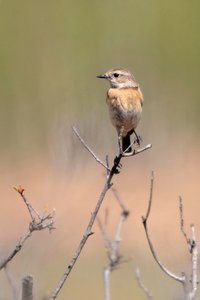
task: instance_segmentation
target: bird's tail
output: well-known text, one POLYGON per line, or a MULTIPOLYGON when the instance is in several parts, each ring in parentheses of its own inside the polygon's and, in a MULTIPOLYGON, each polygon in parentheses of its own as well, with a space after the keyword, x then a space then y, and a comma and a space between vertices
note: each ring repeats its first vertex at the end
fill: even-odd
POLYGON ((129 133, 124 137, 122 139, 122 147, 123 153, 125 150, 127 154, 128 153, 132 152, 132 147, 129 147, 131 144, 130 135, 129 133), (127 149, 128 148, 128 151, 127 149))

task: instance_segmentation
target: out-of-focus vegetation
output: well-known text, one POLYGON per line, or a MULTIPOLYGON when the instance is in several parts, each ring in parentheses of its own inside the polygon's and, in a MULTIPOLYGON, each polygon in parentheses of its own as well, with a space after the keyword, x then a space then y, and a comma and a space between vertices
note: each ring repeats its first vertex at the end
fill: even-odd
MULTIPOLYGON (((52 235, 45 233, 34 235, 10 267, 10 272, 14 278, 20 278, 26 273, 34 275, 35 293, 41 297, 52 289, 62 273, 65 264, 70 258, 81 236, 103 181, 102 171, 82 148, 71 133, 71 126, 75 124, 94 151, 102 158, 108 153, 113 158, 117 143, 116 133, 109 120, 105 100, 105 95, 108 84, 97 79, 97 75, 114 66, 125 67, 133 72, 144 94, 144 110, 141 123, 138 128, 138 133, 142 136, 143 144, 152 143, 154 148, 133 159, 124 160, 121 174, 114 179, 115 186, 131 211, 131 215, 124 229, 123 254, 133 257, 134 266, 139 265, 148 287, 158 299, 178 299, 179 291, 177 284, 172 282, 161 275, 148 250, 141 223, 141 215, 146 211, 149 183, 149 175, 152 169, 156 170, 155 201, 152 214, 151 227, 152 237, 161 258, 172 270, 178 273, 188 268, 187 250, 179 231, 178 209, 176 200, 181 193, 185 202, 186 226, 190 222, 197 224, 197 235, 199 240, 199 167, 200 91, 199 87, 200 69, 200 20, 199 16, 200 2, 181 0, 172 1, 106 0, 77 0, 73 1, 61 0, 0 0, 0 146, 1 215, 0 220, 0 240, 2 246, 1 258, 13 247, 28 222, 25 210, 10 187, 20 184, 26 188, 28 198, 39 211, 43 210, 46 206, 56 208, 56 229, 52 235), (86 165, 84 173, 74 172, 72 177, 71 170, 78 171, 79 164, 86 165)), ((97 228, 95 226, 95 234, 88 243, 73 274, 70 278, 70 285, 66 285, 59 299, 95 298, 101 300, 103 294, 101 273, 105 261, 103 245, 97 228), (90 276, 86 278, 86 268, 90 276)), ((138 290, 132 274, 132 261, 112 276, 113 298, 120 299, 127 293, 126 299, 142 298, 142 292, 138 290)), ((104 209, 109 206, 111 214, 110 226, 112 227, 112 216, 115 212, 112 200, 108 199, 100 213, 104 216, 104 209)), ((6 282, 0 294, 1 299, 9 299, 7 282, 1 272, 0 279, 6 282)))
POLYGON ((94 76, 114 66, 122 66, 130 69, 134 73, 142 88, 145 100, 145 110, 142 125, 143 134, 153 132, 159 140, 166 128, 172 134, 178 130, 190 132, 199 127, 200 95, 199 89, 200 65, 200 39, 199 30, 200 24, 199 13, 200 5, 198 1, 169 1, 161 2, 157 0, 151 1, 99 1, 95 0, 87 1, 10 1, 0 0, 0 36, 1 40, 0 55, 0 98, 1 102, 0 119, 1 153, 10 159, 25 158, 27 151, 31 152, 36 150, 47 151, 49 144, 59 143, 58 128, 65 128, 74 123, 89 129, 91 135, 95 137, 98 128, 101 141, 107 132, 108 121, 104 98, 106 83, 99 82, 94 76), (162 130, 155 131, 158 127, 161 123, 162 130), (53 135, 58 136, 53 142, 53 135))

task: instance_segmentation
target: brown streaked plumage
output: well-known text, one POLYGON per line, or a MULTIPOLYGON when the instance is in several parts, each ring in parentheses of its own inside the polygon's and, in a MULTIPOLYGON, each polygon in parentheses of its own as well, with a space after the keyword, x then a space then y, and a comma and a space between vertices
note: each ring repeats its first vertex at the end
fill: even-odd
POLYGON ((107 97, 106 101, 108 105, 111 121, 117 131, 119 139, 119 143, 122 139, 122 146, 120 142, 120 150, 128 152, 132 152, 130 139, 130 135, 134 132, 136 136, 137 142, 139 145, 140 141, 135 131, 135 130, 140 120, 142 111, 143 101, 143 97, 140 89, 133 76, 130 71, 123 69, 120 68, 116 69, 112 69, 106 72, 105 74, 97 76, 99 78, 103 78, 107 79, 110 83, 110 88, 107 93, 107 97))

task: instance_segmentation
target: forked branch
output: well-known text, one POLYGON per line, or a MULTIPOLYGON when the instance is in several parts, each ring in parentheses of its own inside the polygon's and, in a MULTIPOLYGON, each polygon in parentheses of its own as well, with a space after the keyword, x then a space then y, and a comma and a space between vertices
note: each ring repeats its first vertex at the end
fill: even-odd
POLYGON ((1 260, 0 265, 0 270, 6 267, 6 266, 21 249, 25 242, 31 235, 34 231, 38 231, 43 230, 48 228, 50 232, 54 227, 54 222, 55 210, 52 211, 54 212, 48 213, 44 213, 41 215, 36 211, 30 203, 29 203, 24 194, 24 190, 25 189, 20 186, 18 188, 14 187, 14 188, 20 195, 28 210, 31 220, 27 229, 25 233, 20 239, 13 250, 11 252, 7 257, 1 260))
POLYGON ((104 270, 103 276, 104 282, 104 300, 110 300, 110 278, 111 272, 117 268, 118 268, 121 263, 126 262, 126 260, 122 260, 122 255, 120 254, 119 247, 120 243, 122 239, 121 237, 122 227, 125 221, 129 215, 129 211, 126 208, 118 194, 116 190, 112 188, 112 190, 114 194, 117 201, 121 208, 121 212, 119 216, 117 224, 115 233, 114 238, 113 240, 109 239, 106 229, 106 226, 102 223, 98 217, 97 218, 98 224, 103 237, 104 242, 107 253, 108 261, 107 265, 104 270))
MULTIPOLYGON (((108 163, 108 159, 106 159, 107 163, 106 164, 102 162, 86 143, 80 135, 75 127, 72 128, 72 129, 82 144, 97 162, 101 165, 106 169, 106 178, 101 192, 98 198, 95 206, 92 212, 89 220, 85 230, 81 239, 77 247, 75 252, 65 270, 61 278, 52 292, 50 298, 52 300, 56 299, 56 298, 73 268, 83 248, 89 237, 93 234, 92 229, 93 225, 95 221, 100 208, 102 204, 106 194, 112 185, 112 180, 114 175, 119 173, 120 172, 121 164, 120 164, 122 157, 124 157, 123 153, 120 153, 114 160, 113 164, 111 168, 109 168, 108 163)), ((132 155, 133 156, 151 148, 151 145, 148 145, 145 147, 137 150, 136 149, 132 155)))
POLYGON ((158 257, 156 253, 148 231, 148 219, 150 215, 152 204, 153 195, 154 179, 154 174, 152 171, 151 178, 150 191, 148 204, 147 211, 145 217, 142 217, 142 220, 146 236, 151 252, 156 262, 165 274, 172 278, 173 279, 184 284, 185 282, 185 274, 183 274, 180 276, 177 275, 168 270, 162 263, 158 257))
POLYGON ((153 195, 154 175, 152 171, 149 200, 147 211, 145 217, 142 217, 142 220, 146 235, 149 246, 152 254, 155 260, 163 272, 171 278, 179 282, 183 285, 184 295, 184 300, 193 300, 196 295, 198 285, 197 272, 198 254, 197 241, 196 243, 195 229, 194 225, 191 225, 191 238, 188 237, 184 228, 183 207, 182 199, 180 196, 179 199, 180 225, 180 229, 186 241, 191 258, 191 273, 189 279, 183 272, 181 276, 177 275, 168 270, 161 262, 156 253, 152 242, 149 235, 147 223, 151 210, 153 195))
POLYGON ((195 227, 192 223, 190 226, 191 230, 191 238, 188 237, 185 230, 184 226, 183 207, 183 202, 181 197, 179 197, 179 201, 180 221, 180 226, 181 232, 182 232, 188 246, 188 250, 191 256, 191 275, 188 283, 189 287, 185 292, 185 296, 186 300, 190 300, 195 299, 196 294, 198 286, 198 280, 197 275, 198 267, 197 269, 198 263, 198 251, 196 238, 195 231, 195 227))

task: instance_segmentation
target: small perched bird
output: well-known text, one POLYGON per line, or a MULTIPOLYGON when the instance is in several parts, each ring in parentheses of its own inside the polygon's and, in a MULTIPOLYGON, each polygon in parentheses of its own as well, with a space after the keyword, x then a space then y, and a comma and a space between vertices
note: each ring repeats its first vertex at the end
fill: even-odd
POLYGON ((140 139, 135 130, 140 120, 142 111, 143 101, 143 96, 139 87, 130 71, 120 68, 114 68, 116 69, 111 69, 104 74, 96 76, 99 78, 103 78, 108 80, 110 84, 110 87, 107 93, 106 103, 108 104, 111 121, 117 131, 120 150, 126 153, 132 152, 130 136, 133 132, 135 135, 137 144, 140 145, 140 139))

